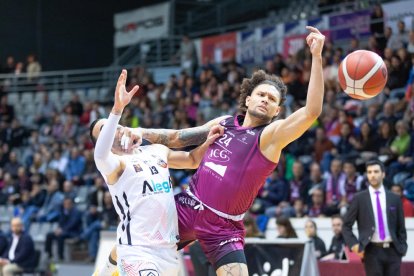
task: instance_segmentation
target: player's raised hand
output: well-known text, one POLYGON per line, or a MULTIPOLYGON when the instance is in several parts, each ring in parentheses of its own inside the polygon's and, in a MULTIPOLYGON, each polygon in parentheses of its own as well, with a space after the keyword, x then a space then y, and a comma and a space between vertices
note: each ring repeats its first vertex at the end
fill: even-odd
POLYGON ((321 56, 322 54, 322 50, 324 45, 325 37, 317 28, 310 26, 306 26, 307 30, 311 31, 310 32, 306 38, 307 43, 310 48, 311 54, 315 56, 321 56))
POLYGON ((214 125, 210 130, 205 143, 208 143, 206 144, 210 145, 219 137, 223 135, 224 131, 224 127, 220 125, 214 125))
POLYGON ((139 87, 138 85, 135 85, 132 90, 128 92, 125 85, 126 84, 127 74, 127 70, 123 69, 119 77, 115 91, 114 101, 114 105, 112 111, 117 114, 121 114, 125 106, 129 104, 132 98, 137 91, 138 91, 139 87))

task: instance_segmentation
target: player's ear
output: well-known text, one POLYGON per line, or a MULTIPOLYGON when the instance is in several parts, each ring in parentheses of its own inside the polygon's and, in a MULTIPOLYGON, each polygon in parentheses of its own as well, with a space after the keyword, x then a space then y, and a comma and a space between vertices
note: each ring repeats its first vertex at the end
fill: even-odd
POLYGON ((245 105, 248 106, 249 102, 250 102, 251 96, 247 96, 245 101, 245 105))

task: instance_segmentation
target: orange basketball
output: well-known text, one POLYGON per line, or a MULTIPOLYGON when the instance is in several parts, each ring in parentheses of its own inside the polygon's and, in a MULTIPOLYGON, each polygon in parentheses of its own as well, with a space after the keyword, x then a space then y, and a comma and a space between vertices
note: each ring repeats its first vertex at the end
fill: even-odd
POLYGON ((361 100, 365 100, 374 97, 382 91, 387 81, 387 69, 381 57, 377 54, 371 51, 365 50, 357 50, 347 55, 341 63, 338 70, 338 78, 341 87, 350 97, 361 100))

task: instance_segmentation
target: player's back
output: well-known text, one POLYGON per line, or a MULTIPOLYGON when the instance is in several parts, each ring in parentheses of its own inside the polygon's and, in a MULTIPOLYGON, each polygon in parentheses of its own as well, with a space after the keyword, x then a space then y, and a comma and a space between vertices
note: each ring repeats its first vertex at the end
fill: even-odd
POLYGON ((117 243, 121 245, 138 245, 148 247, 157 246, 174 247, 178 239, 178 231, 177 214, 174 201, 172 185, 166 161, 166 154, 162 155, 155 146, 143 146, 138 149, 136 154, 132 155, 126 155, 122 157, 126 165, 124 171, 117 182, 113 185, 108 185, 113 201, 116 210, 121 220, 117 232, 117 243))

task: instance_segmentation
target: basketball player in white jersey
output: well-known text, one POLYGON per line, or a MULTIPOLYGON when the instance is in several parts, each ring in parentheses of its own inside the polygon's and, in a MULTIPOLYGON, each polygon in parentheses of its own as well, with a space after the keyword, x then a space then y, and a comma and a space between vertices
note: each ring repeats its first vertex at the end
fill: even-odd
MULTIPOLYGON (((137 91, 139 86, 136 86, 128 93, 125 88, 127 72, 123 70, 118 80, 115 92, 114 104, 108 119, 98 120, 91 124, 91 138, 96 143, 94 156, 97 167, 105 179, 114 202, 115 208, 121 220, 117 231, 117 262, 120 275, 159 275, 172 276, 178 274, 179 266, 176 244, 179 240, 178 231, 178 220, 169 172, 169 168, 185 168, 192 169, 197 168, 207 148, 218 137, 222 134, 223 129, 218 126, 212 128, 205 143, 190 152, 173 151, 162 145, 156 144, 140 147, 126 151, 117 141, 123 134, 123 127, 118 125, 123 110, 137 91)), ((126 145, 128 138, 124 136, 122 144, 126 145)))

